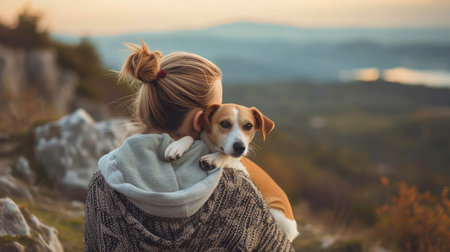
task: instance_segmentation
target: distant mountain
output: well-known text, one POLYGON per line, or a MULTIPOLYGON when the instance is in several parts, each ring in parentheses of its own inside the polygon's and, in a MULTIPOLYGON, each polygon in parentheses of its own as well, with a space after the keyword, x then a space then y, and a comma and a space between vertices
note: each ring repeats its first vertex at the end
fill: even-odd
MULTIPOLYGON (((450 71, 450 28, 397 28, 393 29, 369 28, 334 28, 308 29, 270 24, 260 24, 245 22, 240 22, 203 29, 167 32, 135 33, 111 36, 93 36, 89 38, 97 48, 105 65, 115 70, 119 69, 127 54, 124 50, 123 42, 139 43, 141 39, 149 43, 150 48, 161 50, 164 55, 176 51, 186 51, 196 53, 214 61, 222 69, 224 76, 224 83, 254 83, 276 81, 289 81, 301 79, 308 79, 321 82, 339 81, 341 71, 372 67, 382 70, 398 67, 426 70, 450 71)), ((53 35, 58 39, 67 42, 77 42, 78 37, 62 35, 53 35)))
POLYGON ((253 40, 258 39, 278 41, 281 40, 286 42, 299 43, 312 43, 319 42, 338 43, 354 41, 374 41, 381 44, 430 43, 448 43, 450 40, 450 28, 350 28, 302 28, 272 24, 261 24, 249 22, 236 22, 238 23, 227 24, 213 27, 197 32, 224 39, 253 40))

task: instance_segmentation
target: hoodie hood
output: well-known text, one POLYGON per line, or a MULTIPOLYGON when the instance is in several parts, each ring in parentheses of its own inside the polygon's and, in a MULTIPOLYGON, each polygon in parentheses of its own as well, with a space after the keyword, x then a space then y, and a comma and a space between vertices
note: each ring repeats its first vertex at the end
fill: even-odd
POLYGON ((199 210, 209 198, 217 186, 222 174, 222 168, 206 171, 200 168, 198 161, 200 157, 209 153, 207 146, 201 141, 195 141, 189 150, 179 159, 169 162, 164 159, 164 150, 174 140, 167 134, 137 134, 124 141, 120 147, 103 156, 99 161, 100 170, 107 183, 114 189, 124 195, 135 205, 149 214, 162 217, 177 218, 189 217, 199 210))

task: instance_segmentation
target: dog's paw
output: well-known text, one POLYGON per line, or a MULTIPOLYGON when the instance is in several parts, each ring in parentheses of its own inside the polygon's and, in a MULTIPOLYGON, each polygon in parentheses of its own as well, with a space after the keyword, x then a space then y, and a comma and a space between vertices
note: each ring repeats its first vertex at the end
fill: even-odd
POLYGON ((210 170, 214 169, 218 167, 225 167, 226 165, 226 159, 224 156, 217 153, 212 153, 214 154, 209 154, 201 157, 199 160, 199 164, 202 169, 206 170, 210 170))
POLYGON ((167 146, 164 152, 164 158, 168 161, 176 160, 177 159, 181 157, 184 153, 188 151, 194 140, 191 136, 186 136, 182 138, 173 142, 167 146))
POLYGON ((216 165, 214 163, 210 163, 209 161, 202 159, 200 159, 199 162, 200 167, 205 170, 212 170, 216 168, 216 165))

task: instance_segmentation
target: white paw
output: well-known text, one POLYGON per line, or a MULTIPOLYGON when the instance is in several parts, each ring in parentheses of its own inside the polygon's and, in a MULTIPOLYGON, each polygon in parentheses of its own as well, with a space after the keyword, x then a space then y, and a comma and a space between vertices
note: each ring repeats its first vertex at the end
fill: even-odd
POLYGON ((164 158, 169 161, 178 159, 179 158, 186 152, 188 151, 194 141, 194 139, 190 136, 186 136, 182 138, 173 142, 167 146, 164 152, 164 158))
POLYGON ((219 153, 212 153, 214 154, 209 154, 201 157, 199 160, 199 164, 201 168, 206 170, 210 170, 214 169, 218 167, 228 167, 227 165, 228 157, 219 153))

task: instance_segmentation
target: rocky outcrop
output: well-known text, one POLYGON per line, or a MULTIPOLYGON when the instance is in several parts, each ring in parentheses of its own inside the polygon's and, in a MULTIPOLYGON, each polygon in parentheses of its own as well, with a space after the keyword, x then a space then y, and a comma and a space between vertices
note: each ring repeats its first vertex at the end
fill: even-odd
POLYGON ((0 251, 50 251, 54 252, 63 251, 63 248, 57 236, 58 232, 55 228, 45 225, 35 216, 21 211, 14 201, 9 198, 0 198, 0 251))
POLYGON ((0 89, 2 92, 6 92, 14 96, 19 94, 24 88, 27 81, 26 61, 27 57, 26 51, 22 49, 12 50, 0 45, 0 89))
POLYGON ((30 185, 33 185, 36 178, 36 176, 33 170, 31 170, 28 160, 23 156, 20 156, 15 163, 12 168, 12 175, 13 175, 22 179, 30 185))
POLYGON ((1 173, 0 176, 0 197, 4 197, 6 196, 16 198, 24 199, 28 201, 33 201, 33 198, 26 186, 25 186, 19 181, 10 175, 9 172, 5 172, 7 173, 1 173))
POLYGON ((0 198, 0 236, 30 236, 30 229, 23 215, 17 205, 9 198, 0 198))
POLYGON ((57 62, 57 56, 55 51, 50 49, 34 49, 27 51, 20 49, 11 49, 0 45, 0 92, 14 97, 33 88, 37 90, 39 95, 44 99, 50 102, 59 114, 63 114, 67 112, 75 96, 75 89, 78 78, 75 72, 60 68, 57 62))
POLYGON ((43 246, 45 252, 46 251, 63 251, 62 245, 61 244, 57 236, 58 232, 55 228, 48 226, 42 223, 36 216, 32 215, 30 216, 29 223, 30 227, 34 232, 38 239, 39 243, 43 246))
POLYGON ((127 120, 116 119, 104 121, 96 123, 86 111, 79 109, 73 113, 62 118, 58 121, 44 125, 35 129, 36 147, 36 158, 44 167, 49 177, 64 190, 79 199, 84 199, 89 181, 92 176, 98 169, 97 164, 100 157, 118 146, 126 133, 127 120))

